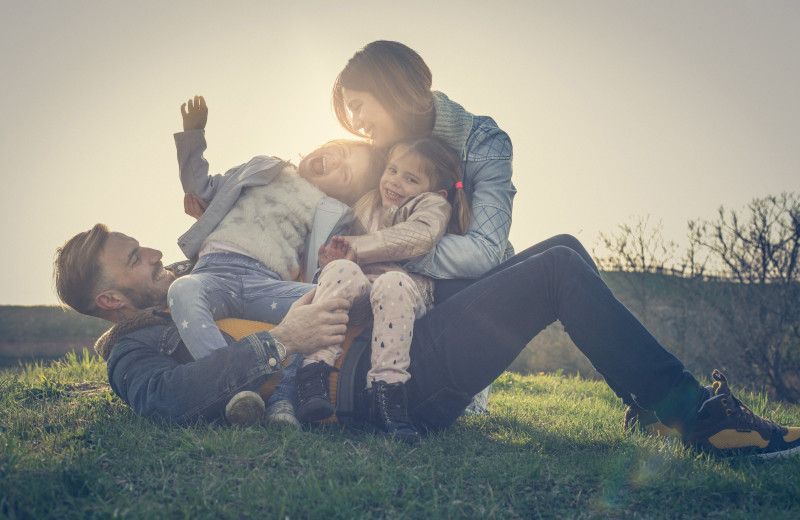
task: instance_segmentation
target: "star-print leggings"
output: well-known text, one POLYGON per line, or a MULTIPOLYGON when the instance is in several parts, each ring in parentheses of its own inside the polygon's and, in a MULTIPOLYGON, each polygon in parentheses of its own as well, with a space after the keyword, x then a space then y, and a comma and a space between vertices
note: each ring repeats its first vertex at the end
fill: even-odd
MULTIPOLYGON (((347 260, 336 260, 329 263, 320 274, 317 291, 313 301, 318 302, 333 298, 345 298, 351 302, 349 324, 367 326, 371 317, 373 322, 371 367, 367 377, 367 388, 371 387, 374 381, 384 381, 388 383, 404 383, 410 379, 408 368, 410 361, 409 352, 413 331, 414 321, 425 313, 426 307, 416 284, 404 271, 393 271, 377 275, 365 275, 357 264, 347 260)), ((322 349, 306 357, 304 364, 322 361, 332 366, 342 353, 343 348, 339 345, 322 349)))

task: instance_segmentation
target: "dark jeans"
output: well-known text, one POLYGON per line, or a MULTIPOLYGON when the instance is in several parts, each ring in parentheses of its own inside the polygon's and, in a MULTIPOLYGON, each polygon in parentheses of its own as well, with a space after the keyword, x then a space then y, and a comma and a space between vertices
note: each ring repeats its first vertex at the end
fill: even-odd
POLYGON ((621 397, 629 403, 632 396, 641 407, 654 411, 667 424, 679 426, 688 419, 704 396, 703 389, 677 358, 667 352, 611 292, 601 278, 593 260, 575 238, 562 235, 536 245, 516 255, 472 283, 460 281, 465 287, 441 301, 416 323, 411 349, 410 380, 407 386, 410 412, 414 419, 431 427, 443 427, 454 421, 470 401, 471 397, 497 378, 513 361, 530 340, 551 323, 559 319, 572 340, 621 397))

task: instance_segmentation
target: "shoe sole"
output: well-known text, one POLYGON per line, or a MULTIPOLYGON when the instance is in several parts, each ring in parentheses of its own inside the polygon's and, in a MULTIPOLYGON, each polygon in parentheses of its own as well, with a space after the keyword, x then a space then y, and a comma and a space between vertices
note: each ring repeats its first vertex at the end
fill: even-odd
POLYGON ((335 411, 331 402, 322 398, 309 401, 297 409, 296 417, 301 423, 305 423, 319 421, 333 416, 335 411))
POLYGON ((231 400, 226 407, 225 414, 228 421, 231 425, 243 427, 248 427, 258 424, 263 416, 265 411, 265 406, 263 401, 259 395, 254 392, 242 392, 231 400))
POLYGON ((782 451, 760 454, 753 455, 756 457, 764 459, 788 457, 796 456, 800 455, 800 445, 791 449, 782 451))
POLYGON ((300 428, 300 423, 294 415, 286 414, 277 414, 272 416, 266 417, 264 422, 270 426, 287 427, 297 430, 301 429, 300 428))

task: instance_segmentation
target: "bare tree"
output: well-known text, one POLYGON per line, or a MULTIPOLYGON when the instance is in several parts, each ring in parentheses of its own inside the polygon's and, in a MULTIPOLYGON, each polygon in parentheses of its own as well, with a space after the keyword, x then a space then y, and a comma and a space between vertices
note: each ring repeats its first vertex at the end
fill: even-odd
POLYGON ((632 309, 649 328, 661 329, 660 338, 675 343, 667 347, 679 353, 693 353, 697 362, 705 364, 709 362, 738 373, 737 377, 769 390, 774 397, 795 402, 800 401, 800 201, 796 194, 784 194, 753 199, 743 211, 727 210, 721 206, 717 218, 709 221, 697 220, 688 222, 689 246, 681 260, 676 257, 677 245, 662 238, 660 222, 652 227, 649 217, 636 217, 631 224, 619 225, 616 233, 599 235, 604 248, 602 255, 595 254, 598 264, 606 271, 628 271, 624 281, 626 303, 633 303, 632 309), (679 289, 668 296, 655 290, 662 282, 668 279, 679 289), (680 275, 682 283, 678 277, 654 277, 653 272, 680 275))
POLYGON ((626 303, 642 322, 649 325, 654 317, 652 308, 654 273, 671 272, 677 245, 674 241, 665 241, 662 231, 663 227, 661 221, 652 225, 649 216, 631 216, 631 222, 619 225, 616 232, 610 234, 600 233, 599 240, 602 245, 602 254, 593 249, 593 255, 600 269, 606 271, 622 271, 630 274, 617 278, 626 294, 626 303))
POLYGON ((800 251, 800 200, 796 195, 784 193, 779 196, 769 196, 751 201, 743 213, 720 207, 718 217, 714 221, 693 223, 698 231, 698 243, 708 251, 711 261, 721 278, 708 284, 706 298, 722 315, 735 343, 734 347, 753 372, 754 380, 760 380, 779 398, 795 402, 800 400, 800 297, 800 267, 797 262, 800 251))
POLYGON ((622 224, 618 226, 617 232, 609 234, 600 233, 599 239, 605 249, 603 256, 599 256, 595 253, 596 260, 601 269, 637 272, 663 272, 672 262, 678 247, 674 241, 665 241, 662 233, 663 227, 661 221, 651 226, 649 215, 644 217, 640 216, 633 216, 630 223, 622 224))

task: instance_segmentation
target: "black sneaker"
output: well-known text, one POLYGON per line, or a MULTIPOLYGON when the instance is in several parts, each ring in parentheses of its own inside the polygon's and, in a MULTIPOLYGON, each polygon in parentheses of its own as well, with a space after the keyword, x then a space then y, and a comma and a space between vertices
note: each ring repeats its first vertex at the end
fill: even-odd
POLYGON ((297 371, 298 405, 296 412, 296 416, 299 421, 304 423, 322 420, 332 416, 335 410, 330 398, 329 379, 330 372, 339 372, 336 368, 320 361, 302 367, 297 371))
POLYGON ((634 405, 630 405, 625 412, 623 427, 626 432, 632 432, 637 431, 653 437, 666 437, 679 436, 678 431, 670 428, 662 423, 653 412, 646 410, 634 405))
POLYGON ((403 383, 388 384, 383 381, 375 381, 371 388, 367 390, 368 402, 371 403, 368 420, 371 426, 379 433, 410 444, 419 442, 420 438, 419 434, 408 415, 405 387, 403 383))
POLYGON ((750 455, 766 458, 800 454, 800 427, 786 427, 756 415, 732 394, 724 375, 715 369, 711 376, 714 380, 712 388, 712 397, 702 404, 693 425, 684 440, 686 444, 694 446, 701 450, 721 456, 742 455, 750 455))

